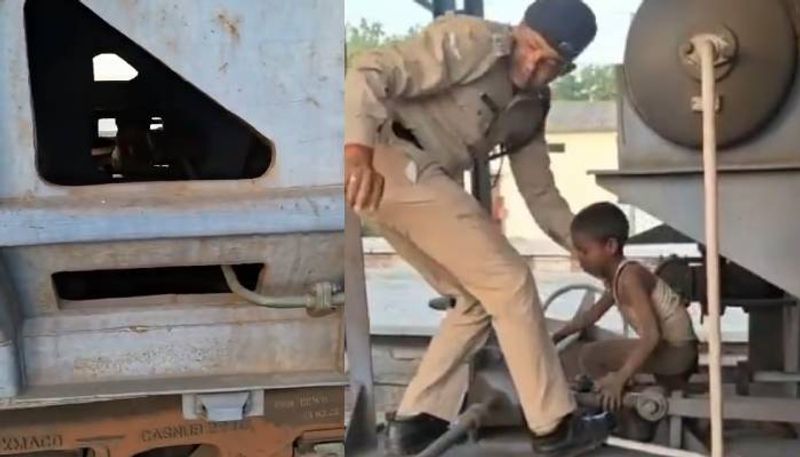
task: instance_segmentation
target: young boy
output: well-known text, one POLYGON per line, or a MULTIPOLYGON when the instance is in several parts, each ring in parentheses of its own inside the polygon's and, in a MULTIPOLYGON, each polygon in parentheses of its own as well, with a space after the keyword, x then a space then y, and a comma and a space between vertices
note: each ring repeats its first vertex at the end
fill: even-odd
POLYGON ((629 232, 629 224, 623 212, 612 203, 597 203, 586 208, 574 217, 571 228, 572 238, 581 267, 588 273, 605 281, 606 292, 592 308, 575 316, 572 321, 553 335, 554 342, 559 342, 571 334, 583 331, 597 322, 615 303, 624 318, 635 330, 639 338, 602 341, 588 344, 580 353, 580 369, 594 380, 606 409, 613 410, 620 408, 624 386, 635 373, 649 373, 665 379, 686 379, 696 366, 698 354, 697 338, 683 300, 662 280, 640 264, 625 258, 623 251, 629 232))

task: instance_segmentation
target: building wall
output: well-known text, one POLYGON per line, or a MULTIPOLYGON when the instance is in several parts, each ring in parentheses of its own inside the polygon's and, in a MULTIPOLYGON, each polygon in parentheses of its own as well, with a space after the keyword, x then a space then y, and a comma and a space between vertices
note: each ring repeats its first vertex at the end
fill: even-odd
MULTIPOLYGON (((547 134, 548 143, 563 143, 566 150, 562 153, 550 153, 551 168, 555 176, 557 185, 574 212, 590 204, 599 201, 617 201, 614 195, 608 192, 596 184, 594 177, 587 173, 593 170, 612 170, 617 168, 617 134, 613 131, 594 133, 569 133, 547 134)), ((550 240, 535 223, 526 206, 513 179, 508 161, 504 161, 499 184, 499 194, 502 198, 505 208, 504 231, 509 238, 519 238, 545 242, 550 240)))

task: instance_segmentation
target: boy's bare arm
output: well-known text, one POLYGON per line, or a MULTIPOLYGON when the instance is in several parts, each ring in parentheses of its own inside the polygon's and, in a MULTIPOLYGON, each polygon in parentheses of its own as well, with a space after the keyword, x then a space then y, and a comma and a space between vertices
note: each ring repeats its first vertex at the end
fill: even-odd
POLYGON ((637 330, 640 336, 639 342, 617 374, 626 381, 638 372, 656 348, 661 338, 660 331, 651 294, 648 285, 651 281, 652 274, 640 265, 635 265, 623 272, 619 281, 619 289, 621 297, 630 308, 632 317, 637 324, 637 330))
POLYGON ((613 296, 610 292, 606 291, 596 303, 592 307, 585 311, 576 315, 571 321, 553 335, 554 342, 557 343, 562 340, 575 333, 581 332, 593 325, 603 317, 614 304, 614 300, 613 296))
POLYGON ((661 337, 648 284, 652 282, 650 273, 640 265, 634 265, 622 272, 619 281, 619 289, 621 300, 630 308, 631 316, 635 321, 640 338, 620 370, 609 374, 595 382, 595 387, 600 393, 603 406, 608 410, 615 410, 621 407, 624 387, 628 380, 640 369, 656 348, 661 337))

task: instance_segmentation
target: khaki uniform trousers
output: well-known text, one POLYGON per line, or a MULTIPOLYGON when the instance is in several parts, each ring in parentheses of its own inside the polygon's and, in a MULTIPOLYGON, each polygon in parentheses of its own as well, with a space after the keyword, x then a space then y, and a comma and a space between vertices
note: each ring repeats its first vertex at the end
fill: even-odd
POLYGON ((550 433, 576 407, 555 349, 549 336, 535 283, 528 265, 514 249, 474 198, 440 168, 433 165, 415 174, 404 152, 385 145, 377 145, 375 153, 375 167, 386 179, 384 198, 379 209, 368 216, 398 253, 416 269, 440 293, 457 297, 457 305, 447 313, 436 336, 432 340, 416 374, 406 391, 398 411, 401 416, 427 413, 449 421, 455 418, 463 400, 467 382, 466 362, 486 342, 493 326, 506 360, 529 427, 536 434, 550 433))

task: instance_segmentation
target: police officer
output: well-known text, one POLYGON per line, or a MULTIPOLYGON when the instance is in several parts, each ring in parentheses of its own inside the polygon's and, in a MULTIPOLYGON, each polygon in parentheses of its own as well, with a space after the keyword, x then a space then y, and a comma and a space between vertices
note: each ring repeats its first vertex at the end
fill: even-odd
POLYGON ((403 258, 416 268, 439 293, 456 297, 456 305, 445 317, 399 407, 397 418, 388 425, 387 449, 394 455, 413 455, 441 435, 458 413, 466 387, 465 362, 485 343, 493 326, 505 357, 538 455, 569 457, 594 449, 606 439, 610 425, 605 417, 580 416, 549 335, 530 268, 461 183, 464 171, 471 167, 475 158, 501 147, 510 154, 511 167, 521 193, 537 223, 560 245, 571 251, 569 229, 572 213, 555 185, 542 132, 549 101, 548 84, 573 66, 572 62, 594 38, 597 29, 594 14, 581 0, 538 0, 528 7, 522 22, 514 28, 468 16, 448 15, 440 18, 412 39, 360 55, 347 74, 345 90, 345 180, 347 204, 372 221, 403 258))

